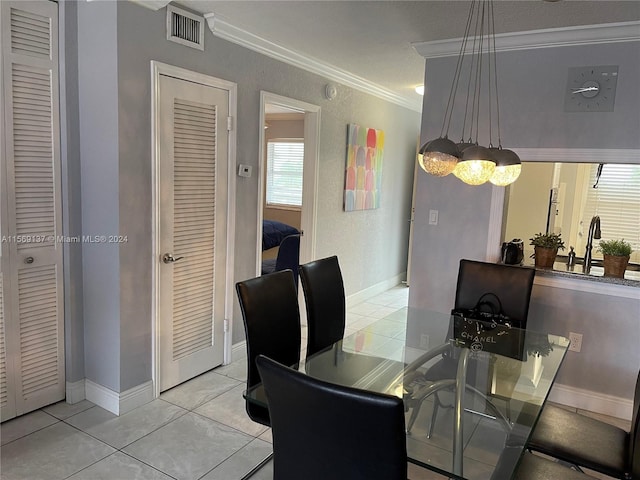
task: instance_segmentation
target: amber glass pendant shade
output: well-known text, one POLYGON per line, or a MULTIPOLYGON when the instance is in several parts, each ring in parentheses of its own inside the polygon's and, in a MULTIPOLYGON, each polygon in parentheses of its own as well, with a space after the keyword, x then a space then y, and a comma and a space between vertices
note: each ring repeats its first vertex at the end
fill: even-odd
POLYGON ((426 143, 421 148, 418 157, 419 164, 424 171, 435 176, 442 177, 451 173, 455 168, 458 161, 458 150, 456 145, 452 141, 445 137, 441 137, 426 143))
POLYGON ((501 149, 490 149, 492 155, 496 162, 496 167, 489 181, 496 186, 506 186, 514 182, 519 176, 521 172, 521 161, 516 153, 508 149, 501 149))
POLYGON ((489 149, 479 146, 474 146, 466 148, 453 173, 458 178, 465 183, 471 185, 480 185, 485 183, 489 180, 495 169, 496 163, 492 158, 489 149))

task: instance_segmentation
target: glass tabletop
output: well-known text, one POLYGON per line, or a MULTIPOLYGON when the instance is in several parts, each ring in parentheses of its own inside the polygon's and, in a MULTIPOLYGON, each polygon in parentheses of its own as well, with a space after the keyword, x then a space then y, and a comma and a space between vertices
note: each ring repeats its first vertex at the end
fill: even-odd
MULTIPOLYGON (((347 336, 340 342, 308 359, 302 368, 308 375, 328 381, 372 391, 388 393, 403 398, 406 407, 407 451, 411 462, 456 479, 481 479, 504 480, 511 477, 541 411, 569 345, 567 338, 457 317, 437 312, 403 308, 347 336)), ((263 388, 259 385, 244 394, 249 400, 267 406, 263 388)))

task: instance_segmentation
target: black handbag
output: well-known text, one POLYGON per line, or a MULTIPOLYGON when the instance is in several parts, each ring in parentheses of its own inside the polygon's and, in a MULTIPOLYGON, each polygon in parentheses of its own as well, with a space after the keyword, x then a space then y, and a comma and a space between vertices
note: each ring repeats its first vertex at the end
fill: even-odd
POLYGON ((525 335, 523 330, 512 326, 513 322, 502 310, 502 305, 498 297, 492 293, 485 293, 479 299, 475 306, 469 309, 453 309, 451 313, 453 317, 453 338, 457 345, 466 347, 474 351, 482 351, 493 353, 520 360, 524 360, 525 353, 524 348, 525 335))

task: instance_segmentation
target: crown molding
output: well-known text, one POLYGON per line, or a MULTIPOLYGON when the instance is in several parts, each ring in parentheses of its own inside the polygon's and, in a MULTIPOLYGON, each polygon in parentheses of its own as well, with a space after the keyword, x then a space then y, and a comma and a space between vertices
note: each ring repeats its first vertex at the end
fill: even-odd
POLYGON ((152 10, 156 11, 161 9, 165 7, 169 4, 171 0, 128 0, 135 3, 152 10))
POLYGON ((522 161, 556 162, 573 163, 611 163, 640 164, 640 149, 586 149, 564 148, 526 148, 512 147, 511 149, 518 154, 522 161))
MULTIPOLYGON (((508 51, 571 46, 627 42, 640 41, 640 20, 639 21, 625 22, 535 30, 502 34, 495 35, 496 51, 508 51)), ((413 48, 421 55, 427 59, 459 55, 462 38, 455 39, 412 43, 413 48)))
POLYGON ((398 94, 386 88, 327 63, 312 57, 282 46, 234 26, 218 17, 213 13, 209 13, 204 16, 212 33, 216 36, 264 55, 313 73, 347 86, 417 112, 422 112, 422 98, 416 100, 398 94))

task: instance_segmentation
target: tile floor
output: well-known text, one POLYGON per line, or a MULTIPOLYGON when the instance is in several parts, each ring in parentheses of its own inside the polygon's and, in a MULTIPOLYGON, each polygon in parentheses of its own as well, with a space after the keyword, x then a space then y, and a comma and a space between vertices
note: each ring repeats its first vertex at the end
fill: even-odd
MULTIPOLYGON (((87 401, 71 405, 61 402, 4 423, 0 427, 0 479, 5 480, 139 480, 238 480, 272 450, 270 430, 249 420, 245 412, 242 394, 246 378, 246 357, 225 366, 213 370, 163 393, 160 398, 121 416, 116 416, 87 401)), ((408 288, 398 286, 365 302, 348 307, 346 336, 407 305, 408 288)), ((410 465, 409 478, 417 480, 444 479, 438 475, 410 465)), ((271 480, 273 476, 272 464, 268 464, 252 478, 256 480, 271 480)), ((604 417, 627 429, 630 423, 604 417)), ((307 342, 303 327, 303 345, 307 342)))

